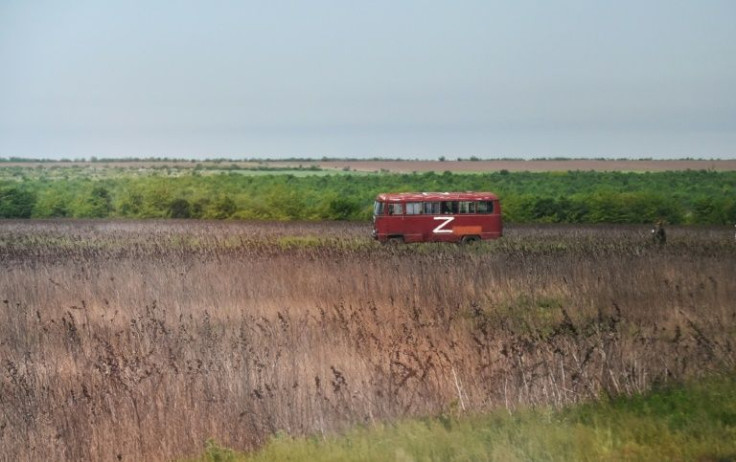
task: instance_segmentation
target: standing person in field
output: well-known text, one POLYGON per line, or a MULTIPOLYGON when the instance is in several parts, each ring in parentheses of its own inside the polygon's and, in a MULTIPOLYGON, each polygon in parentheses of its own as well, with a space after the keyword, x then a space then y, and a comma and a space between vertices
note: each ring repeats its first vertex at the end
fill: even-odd
POLYGON ((658 220, 655 227, 656 228, 652 229, 652 234, 653 240, 656 244, 660 245, 664 245, 666 242, 666 232, 664 228, 664 224, 662 220, 658 220))

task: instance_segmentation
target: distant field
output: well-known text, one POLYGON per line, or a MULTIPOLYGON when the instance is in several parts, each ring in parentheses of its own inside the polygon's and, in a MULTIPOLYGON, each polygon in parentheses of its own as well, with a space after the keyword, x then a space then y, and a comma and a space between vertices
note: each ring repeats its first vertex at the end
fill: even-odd
POLYGON ((719 160, 620 160, 571 159, 567 160, 465 160, 439 161, 417 160, 349 160, 262 161, 194 161, 176 160, 168 161, 150 160, 132 161, 60 162, 0 162, 0 167, 42 167, 51 168, 63 166, 78 166, 128 168, 193 168, 198 167, 202 168, 275 169, 302 169, 317 168, 331 171, 386 172, 410 173, 415 172, 488 172, 504 170, 511 171, 633 171, 671 171, 696 170, 735 171, 736 167, 736 159, 719 160))
POLYGON ((732 160, 525 160, 431 161, 337 161, 315 162, 320 168, 329 169, 363 171, 386 171, 404 173, 433 171, 438 172, 448 171, 455 172, 484 172, 505 170, 510 171, 621 171, 652 171, 710 170, 723 171, 729 171, 736 170, 736 159, 732 160))

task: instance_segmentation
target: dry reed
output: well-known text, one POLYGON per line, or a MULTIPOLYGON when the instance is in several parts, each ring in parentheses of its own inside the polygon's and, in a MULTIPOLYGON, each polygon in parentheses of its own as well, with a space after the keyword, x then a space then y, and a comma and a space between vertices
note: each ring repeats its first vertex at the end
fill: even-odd
POLYGON ((59 221, 0 222, 0 455, 6 460, 161 460, 199 452, 207 437, 240 449, 255 448, 277 431, 296 435, 333 433, 351 425, 409 417, 536 405, 562 405, 603 396, 641 392, 656 383, 733 370, 736 360, 732 338, 736 337, 736 246, 725 228, 671 228, 666 247, 651 246, 644 227, 511 227, 503 240, 468 248, 449 245, 380 246, 368 240, 369 228, 364 224, 59 221))

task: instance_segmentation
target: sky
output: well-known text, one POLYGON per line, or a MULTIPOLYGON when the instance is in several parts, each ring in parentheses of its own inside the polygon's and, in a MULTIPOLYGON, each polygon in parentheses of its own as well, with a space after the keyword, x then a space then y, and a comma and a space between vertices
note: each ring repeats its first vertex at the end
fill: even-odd
POLYGON ((0 157, 65 158, 175 157, 180 158, 247 158, 326 157, 428 159, 465 157, 496 158, 736 158, 736 0, 505 1, 487 0, 240 1, 134 0, 0 0, 0 157))

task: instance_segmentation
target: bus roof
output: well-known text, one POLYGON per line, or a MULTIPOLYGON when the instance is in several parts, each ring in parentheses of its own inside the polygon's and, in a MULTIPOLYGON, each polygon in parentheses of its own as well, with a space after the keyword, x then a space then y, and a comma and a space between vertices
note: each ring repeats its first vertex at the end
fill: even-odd
POLYGON ((459 201, 482 200, 495 200, 499 198, 493 193, 488 192, 406 192, 402 193, 384 193, 377 195, 376 200, 384 202, 423 201, 446 201, 450 200, 459 201))

